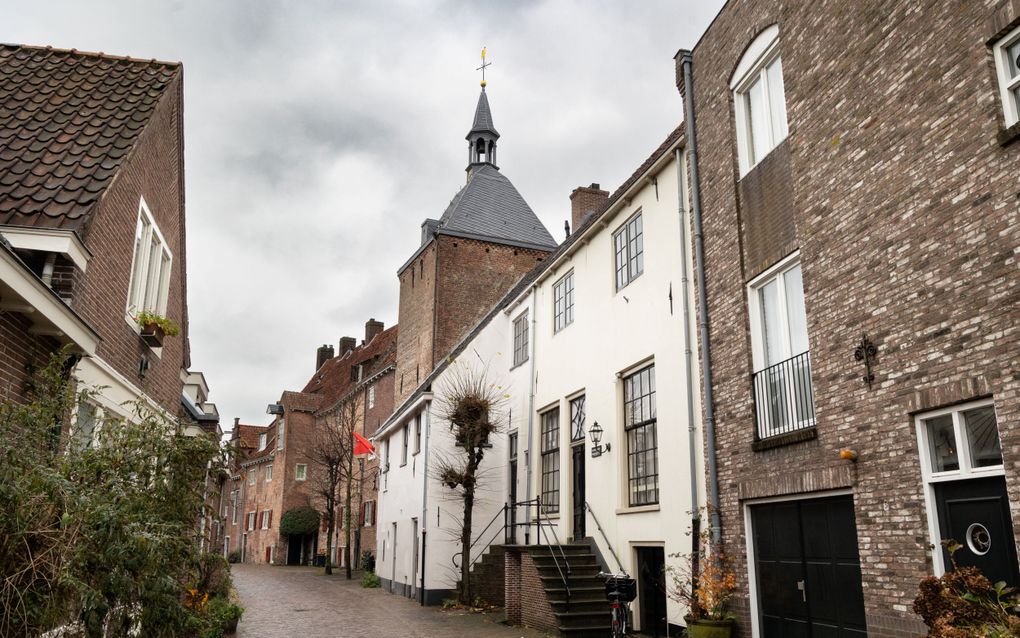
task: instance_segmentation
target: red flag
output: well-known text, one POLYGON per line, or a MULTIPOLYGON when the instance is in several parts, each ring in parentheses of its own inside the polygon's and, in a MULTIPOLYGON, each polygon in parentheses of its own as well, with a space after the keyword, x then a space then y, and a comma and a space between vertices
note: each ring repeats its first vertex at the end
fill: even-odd
POLYGON ((354 432, 355 441, 354 455, 370 454, 374 454, 374 448, 371 442, 356 432, 354 432))

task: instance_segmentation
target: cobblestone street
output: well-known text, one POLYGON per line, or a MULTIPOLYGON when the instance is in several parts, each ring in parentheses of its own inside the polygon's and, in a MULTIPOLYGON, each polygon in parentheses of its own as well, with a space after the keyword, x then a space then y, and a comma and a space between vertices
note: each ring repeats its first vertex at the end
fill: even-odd
POLYGON ((379 589, 365 589, 360 586, 360 578, 348 582, 341 572, 330 577, 323 576, 318 568, 234 564, 231 569, 245 611, 237 633, 238 638, 335 638, 406 637, 451 638, 465 636, 484 638, 539 638, 542 633, 501 624, 502 614, 476 614, 436 608, 424 608, 410 600, 379 589))

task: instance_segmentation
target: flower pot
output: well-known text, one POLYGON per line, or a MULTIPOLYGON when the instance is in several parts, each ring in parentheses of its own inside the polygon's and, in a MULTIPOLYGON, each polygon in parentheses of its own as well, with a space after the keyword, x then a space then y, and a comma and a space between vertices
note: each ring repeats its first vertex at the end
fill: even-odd
POLYGON ((157 348, 163 346, 165 335, 163 328, 155 322, 151 322, 142 325, 140 336, 143 342, 151 348, 157 348))
POLYGON ((688 620, 687 628, 690 638, 728 638, 732 635, 733 619, 722 620, 718 620, 698 619, 700 620, 688 620))

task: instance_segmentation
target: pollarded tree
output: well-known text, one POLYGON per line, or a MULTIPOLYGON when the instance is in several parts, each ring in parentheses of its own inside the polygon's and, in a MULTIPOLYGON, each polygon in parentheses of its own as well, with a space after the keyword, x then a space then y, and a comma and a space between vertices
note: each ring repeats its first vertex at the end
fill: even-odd
POLYGON ((317 423, 312 445, 307 453, 311 471, 310 483, 313 497, 320 502, 323 510, 327 531, 325 574, 332 574, 331 560, 337 517, 337 506, 342 503, 344 515, 346 578, 352 579, 352 564, 350 552, 352 482, 354 458, 354 435, 361 412, 361 393, 354 393, 325 411, 317 423), (343 483, 344 494, 339 493, 343 483))
POLYGON ((491 447, 490 438, 501 429, 499 409, 505 395, 502 389, 489 382, 483 370, 453 366, 439 393, 438 415, 448 422, 455 444, 455 453, 438 456, 436 475, 441 483, 452 490, 458 491, 463 507, 460 535, 460 587, 458 595, 463 604, 471 604, 470 567, 474 509, 480 488, 481 466, 487 449, 491 447))

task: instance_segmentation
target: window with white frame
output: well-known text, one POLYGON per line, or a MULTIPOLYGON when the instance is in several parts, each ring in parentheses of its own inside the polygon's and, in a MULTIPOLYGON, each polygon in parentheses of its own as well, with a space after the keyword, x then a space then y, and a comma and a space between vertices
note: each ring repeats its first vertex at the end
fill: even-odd
POLYGON ((751 282, 748 287, 748 304, 751 324, 754 398, 756 407, 757 439, 763 439, 814 425, 815 419, 806 315, 800 262, 795 254, 751 282))
POLYGON ((307 464, 296 464, 295 469, 295 481, 302 481, 306 480, 307 476, 307 464))
POLYGON ((267 433, 261 433, 259 436, 259 446, 258 451, 265 449, 267 442, 267 433))
POLYGON ((75 446, 79 449, 85 449, 91 447, 94 443, 99 416, 99 410, 97 406, 86 401, 82 401, 77 405, 75 419, 75 425, 72 436, 75 446))
POLYGON ((1003 461, 995 412, 991 401, 983 401, 923 414, 917 417, 918 432, 927 475, 932 477, 949 476, 958 477, 991 470, 1001 470, 1003 461))
POLYGON ((268 464, 265 469, 265 482, 272 482, 273 470, 273 464, 268 464))
POLYGON ((278 423, 277 430, 277 451, 282 450, 284 446, 285 422, 284 418, 281 417, 278 423))
POLYGON ((247 530, 252 532, 255 528, 256 522, 256 512, 253 511, 248 513, 248 521, 247 530))
POLYGON ((642 214, 639 212, 623 224, 613 235, 615 263, 616 290, 622 289, 643 273, 643 223, 642 214))
POLYGON ((558 332, 573 322, 574 314, 574 273, 572 269, 558 281, 554 284, 553 289, 554 309, 553 307, 554 321, 554 332, 558 332))
POLYGON ((421 447, 421 439, 422 431, 423 413, 419 412, 415 417, 414 422, 415 431, 414 438, 415 439, 414 446, 414 454, 420 453, 421 447))
POLYGON ((165 316, 171 270, 172 255, 147 206, 145 200, 141 199, 139 205, 127 306, 127 313, 133 317, 143 310, 165 316))
POLYGON ((248 472, 248 486, 254 486, 256 482, 257 467, 252 467, 248 472))
POLYGON ((375 404, 375 387, 373 383, 368 389, 368 409, 374 408, 375 404))
POLYGON ((389 458, 391 443, 391 439, 386 439, 383 444, 383 451, 382 462, 380 468, 380 470, 383 476, 383 489, 385 492, 388 488, 389 458))
POLYGON ((263 530, 269 529, 270 514, 270 510, 263 510, 261 513, 261 524, 260 528, 263 530))
POLYGON ((231 516, 232 524, 235 525, 238 523, 238 504, 239 490, 236 489, 232 491, 231 498, 231 516))
POLYGON ((624 415, 624 427, 627 444, 628 484, 628 502, 630 506, 654 505, 659 502, 658 464, 657 451, 657 413, 655 395, 655 369, 652 365, 623 378, 624 415))
POLYGON ((513 365, 517 366, 527 361, 529 357, 528 349, 529 345, 528 313, 524 312, 513 321, 513 365))
POLYGON ((375 522, 375 500, 365 501, 362 514, 362 525, 365 527, 372 527, 375 522))
POLYGON ((401 462, 401 466, 406 465, 408 456, 409 434, 410 424, 405 424, 402 430, 402 439, 401 462))
POLYGON ((559 445, 559 409, 555 408, 541 414, 541 501, 543 514, 554 514, 559 512, 560 491, 559 484, 560 464, 559 445))
POLYGON ((1009 127, 1020 122, 1020 26, 1012 31, 993 45, 993 50, 1004 115, 1005 126, 1009 127))
POLYGON ((734 96, 737 141, 740 176, 744 175, 788 136, 788 130, 784 83, 779 46, 779 30, 777 25, 773 25, 761 33, 748 48, 738 65, 731 84, 734 96))

